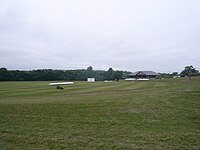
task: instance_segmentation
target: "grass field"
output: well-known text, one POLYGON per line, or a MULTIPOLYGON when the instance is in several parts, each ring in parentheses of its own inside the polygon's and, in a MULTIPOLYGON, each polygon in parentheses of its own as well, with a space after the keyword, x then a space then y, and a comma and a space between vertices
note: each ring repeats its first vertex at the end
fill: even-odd
POLYGON ((98 82, 93 83, 81 82, 77 82, 73 85, 66 85, 64 90, 57 90, 53 87, 48 86, 48 82, 0 82, 0 149, 13 150, 52 149, 57 150, 72 149, 76 150, 81 149, 200 149, 200 78, 193 78, 192 80, 184 79, 169 79, 133 82, 122 81, 110 83, 98 82))

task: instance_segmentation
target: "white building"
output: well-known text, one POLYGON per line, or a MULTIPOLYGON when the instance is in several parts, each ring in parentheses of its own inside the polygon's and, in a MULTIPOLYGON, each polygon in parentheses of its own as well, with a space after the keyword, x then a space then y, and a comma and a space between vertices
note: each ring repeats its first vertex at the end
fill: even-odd
POLYGON ((95 78, 87 78, 87 82, 95 82, 95 78))

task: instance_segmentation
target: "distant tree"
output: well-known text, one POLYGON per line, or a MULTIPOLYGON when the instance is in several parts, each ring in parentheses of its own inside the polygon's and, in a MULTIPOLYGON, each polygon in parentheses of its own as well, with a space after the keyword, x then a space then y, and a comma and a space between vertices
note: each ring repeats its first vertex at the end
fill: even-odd
POLYGON ((192 65, 190 66, 186 66, 184 70, 181 72, 181 76, 186 76, 190 79, 192 78, 190 77, 194 74, 198 73, 198 69, 197 71, 192 65))
POLYGON ((0 68, 0 81, 7 81, 11 80, 10 72, 5 68, 0 68))
POLYGON ((173 72, 172 74, 173 76, 177 76, 178 74, 178 72, 173 72))
POLYGON ((87 69, 87 71, 92 71, 93 70, 92 66, 89 66, 87 69))
POLYGON ((118 81, 120 81, 118 80, 123 78, 123 74, 122 71, 114 71, 113 76, 114 79, 118 81))
POLYGON ((7 71, 7 69, 3 67, 1 69, 0 67, 0 71, 7 71))
POLYGON ((113 77, 114 73, 114 70, 111 68, 109 68, 108 71, 105 72, 105 76, 104 74, 106 80, 114 80, 114 75, 113 77))
POLYGON ((162 79, 163 78, 173 78, 174 75, 169 73, 160 73, 162 79))

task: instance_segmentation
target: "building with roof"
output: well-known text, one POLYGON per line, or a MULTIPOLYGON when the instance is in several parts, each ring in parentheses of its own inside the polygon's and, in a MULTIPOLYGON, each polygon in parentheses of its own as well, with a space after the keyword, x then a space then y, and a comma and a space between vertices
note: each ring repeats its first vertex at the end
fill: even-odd
POLYGON ((160 74, 157 73, 152 71, 138 71, 136 72, 135 72, 129 75, 131 77, 129 78, 141 79, 139 78, 143 79, 158 78, 160 77, 160 74))

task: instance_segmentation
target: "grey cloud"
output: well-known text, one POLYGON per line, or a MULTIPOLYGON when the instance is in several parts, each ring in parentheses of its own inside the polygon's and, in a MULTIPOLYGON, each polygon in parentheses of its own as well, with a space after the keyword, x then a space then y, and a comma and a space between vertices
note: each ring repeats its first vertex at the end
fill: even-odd
POLYGON ((155 0, 151 1, 145 0, 140 1, 132 0, 96 0, 98 1, 88 0, 84 1, 78 0, 69 1, 61 0, 2 0, 0 3, 0 65, 12 69, 56 68, 61 69, 85 68, 90 65, 95 69, 108 69, 108 67, 112 67, 116 69, 135 71, 139 69, 144 70, 154 70, 160 72, 164 72, 181 71, 185 65, 192 65, 200 70, 199 62, 200 58, 200 9, 199 11, 200 3, 198 0, 179 0, 175 1, 155 0))

